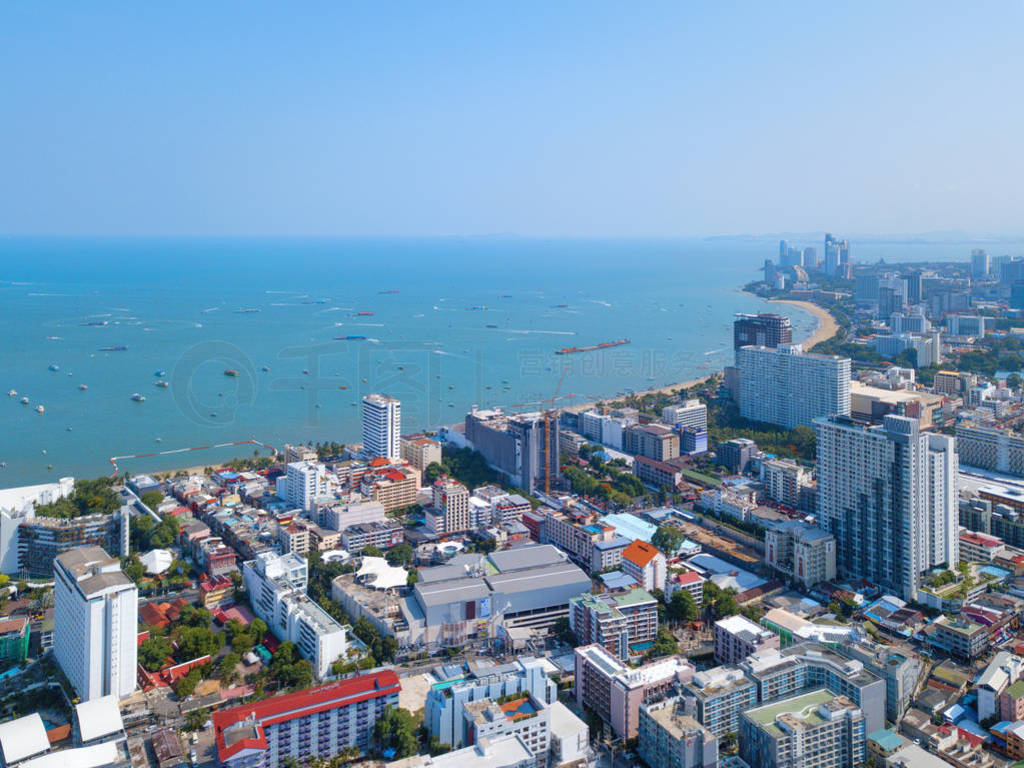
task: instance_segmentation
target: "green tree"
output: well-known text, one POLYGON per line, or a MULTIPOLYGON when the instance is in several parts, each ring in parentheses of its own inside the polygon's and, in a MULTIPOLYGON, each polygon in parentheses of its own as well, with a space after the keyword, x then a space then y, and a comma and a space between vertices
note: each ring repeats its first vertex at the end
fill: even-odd
POLYGON ((689 590, 680 588, 674 591, 667 607, 667 615, 669 619, 678 622, 688 622, 695 621, 699 615, 699 608, 695 600, 689 590))
POLYGON ((179 679, 175 685, 175 692, 179 698, 185 698, 191 695, 202 679, 202 671, 197 667, 190 670, 187 675, 179 679))
POLYGON ((367 546, 362 550, 361 554, 365 557, 382 557, 382 551, 375 545, 372 544, 367 546))
POLYGON ((388 550, 385 556, 388 563, 393 566, 407 566, 412 562, 414 553, 412 547, 407 543, 403 542, 392 547, 388 550))
POLYGON ((212 633, 208 627, 186 627, 177 630, 177 656, 182 662, 208 655, 215 655, 221 647, 223 640, 222 635, 212 633))
POLYGON ((154 672, 162 668, 172 652, 172 646, 166 637, 150 637, 143 641, 139 646, 137 653, 138 662, 149 672, 154 672))
POLYGON ((187 730, 194 731, 199 731, 204 727, 209 717, 209 710, 205 707, 187 712, 185 715, 185 725, 187 730))
POLYGON ((424 482, 427 486, 432 484, 445 473, 444 467, 440 464, 436 462, 432 462, 424 469, 424 482))
POLYGON ((164 494, 157 490, 153 490, 142 495, 141 500, 146 506, 155 511, 157 506, 164 500, 164 494))
POLYGON ((680 529, 670 526, 660 526, 652 537, 651 543, 661 551, 668 557, 672 557, 676 555, 685 540, 685 535, 680 529))
POLYGON ((419 744, 417 739, 415 722, 410 712, 402 708, 393 708, 389 706, 384 709, 381 717, 374 726, 371 736, 371 743, 375 752, 380 755, 389 750, 395 751, 388 759, 401 759, 416 754, 419 748, 419 744))
POLYGON ((1022 384, 1022 380, 1021 376, 1017 373, 1010 373, 1007 377, 1006 382, 1007 386, 1011 389, 1016 390, 1020 389, 1022 384))
POLYGON ((267 624, 261 619, 257 617, 253 619, 249 626, 249 631, 252 635, 256 644, 262 643, 264 637, 269 630, 267 624))

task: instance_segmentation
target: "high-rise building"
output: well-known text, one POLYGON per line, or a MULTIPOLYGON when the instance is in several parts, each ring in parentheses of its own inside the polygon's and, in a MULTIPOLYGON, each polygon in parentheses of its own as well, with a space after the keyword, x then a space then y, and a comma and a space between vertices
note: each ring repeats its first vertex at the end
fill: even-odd
POLYGON ((953 438, 921 431, 917 419, 888 414, 880 426, 870 426, 839 415, 816 419, 818 483, 817 511, 823 527, 835 536, 837 568, 844 577, 868 579, 908 600, 916 600, 922 573, 940 565, 950 566, 958 562, 956 473, 958 468, 953 438))
POLYGON ((529 492, 544 488, 546 476, 553 482, 560 476, 559 449, 559 421, 556 417, 545 418, 544 414, 537 412, 518 414, 509 416, 499 409, 489 410, 473 410, 465 418, 465 436, 471 446, 482 454, 490 466, 507 475, 513 483, 529 492))
POLYGON ((791 322, 789 317, 771 313, 748 314, 742 313, 736 313, 733 326, 734 336, 734 349, 738 349, 744 346, 762 346, 772 348, 791 343, 792 339, 791 322))
POLYGON ((397 399, 381 394, 369 394, 362 399, 362 428, 363 452, 367 458, 383 457, 392 460, 400 459, 401 405, 397 399))
POLYGON ((136 688, 138 591, 136 586, 121 570, 118 558, 109 556, 101 547, 88 546, 62 552, 54 560, 54 653, 59 664, 82 701, 90 701, 111 695, 123 698, 131 694, 136 688))
POLYGON ((987 279, 991 272, 991 262, 989 254, 983 249, 973 249, 971 252, 971 276, 976 279, 987 279))
POLYGON ((444 476, 434 482, 432 490, 432 507, 425 512, 427 528, 432 532, 439 535, 451 534, 468 530, 470 526, 470 494, 466 487, 454 479, 444 476))
POLYGON ((300 461, 287 464, 286 469, 285 481, 281 484, 286 491, 285 497, 289 504, 306 511, 313 509, 313 501, 317 496, 326 492, 326 470, 324 465, 315 462, 300 461))
POLYGON ((733 438, 733 439, 717 444, 715 449, 717 464, 724 467, 733 474, 744 474, 749 464, 760 454, 755 442, 747 438, 733 438))
POLYGON ((907 302, 912 305, 916 305, 920 303, 923 295, 923 274, 921 270, 912 270, 904 276, 907 286, 907 302))
POLYGON ((662 422, 668 425, 681 428, 689 427, 706 430, 707 426, 707 406, 698 399, 689 399, 682 405, 665 406, 662 410, 662 422))
POLYGON ((832 355, 804 354, 800 345, 785 345, 775 349, 758 346, 745 346, 736 351, 736 360, 739 371, 739 406, 741 415, 750 420, 777 425, 790 429, 803 425, 810 425, 815 418, 832 414, 849 414, 851 359, 832 355))
POLYGON ((608 593, 597 595, 586 593, 570 600, 569 618, 571 627, 580 645, 599 644, 611 654, 622 660, 640 656, 657 635, 658 625, 657 600, 644 589, 637 588, 628 592, 608 593))
POLYGON ((840 266, 849 263, 850 259, 850 248, 848 240, 839 240, 830 234, 826 234, 824 243, 825 267, 826 274, 830 276, 837 274, 840 270, 840 266))
POLYGON ((877 299, 879 316, 885 318, 896 312, 901 312, 908 303, 908 295, 909 291, 907 280, 894 276, 886 276, 878 278, 878 288, 877 299))
POLYGON ((816 247, 808 246, 803 249, 802 256, 802 266, 805 268, 817 268, 817 262, 816 247))

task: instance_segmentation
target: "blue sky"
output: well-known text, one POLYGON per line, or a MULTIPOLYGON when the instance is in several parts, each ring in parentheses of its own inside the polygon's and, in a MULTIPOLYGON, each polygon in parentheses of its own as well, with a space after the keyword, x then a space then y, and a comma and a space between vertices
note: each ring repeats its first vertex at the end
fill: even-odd
POLYGON ((1024 166, 1022 3, 678 2, 138 3, 5 2, 0 16, 0 232, 65 235, 395 235, 662 236, 814 231, 905 233, 956 229, 979 233, 1019 232, 1024 166))

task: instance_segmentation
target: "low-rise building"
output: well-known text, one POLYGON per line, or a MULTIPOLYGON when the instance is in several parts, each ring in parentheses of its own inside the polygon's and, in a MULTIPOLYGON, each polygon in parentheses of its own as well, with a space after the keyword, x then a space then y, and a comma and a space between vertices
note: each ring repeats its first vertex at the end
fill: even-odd
POLYGON ((928 641, 937 648, 959 659, 971 661, 981 656, 988 650, 990 643, 990 634, 988 628, 962 616, 952 617, 941 615, 925 629, 928 641))
POLYGON ((655 589, 664 591, 666 580, 666 560, 664 555, 653 545, 638 538, 625 548, 622 555, 622 572, 631 577, 644 589, 649 591, 655 589))
POLYGON ((644 483, 659 489, 663 488, 676 489, 682 481, 682 474, 680 468, 671 463, 659 461, 638 455, 634 458, 633 467, 633 474, 644 483))
POLYGON ((469 765, 475 768, 535 768, 536 759, 522 739, 515 735, 508 735, 490 739, 484 739, 473 745, 434 756, 430 755, 416 755, 388 763, 385 768, 464 768, 469 765))
POLYGON ((28 617, 11 617, 0 618, 0 661, 19 663, 25 660, 28 656, 30 633, 28 617))
POLYGON ((439 442, 421 434, 400 437, 400 456, 422 473, 432 463, 440 463, 442 458, 441 446, 439 442))

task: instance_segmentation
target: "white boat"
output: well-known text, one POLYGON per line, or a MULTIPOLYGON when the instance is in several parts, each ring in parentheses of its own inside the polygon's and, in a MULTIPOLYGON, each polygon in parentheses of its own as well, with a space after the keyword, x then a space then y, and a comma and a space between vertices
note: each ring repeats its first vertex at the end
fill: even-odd
POLYGON ((9 397, 13 397, 17 396, 17 394, 16 390, 12 389, 7 392, 9 397))
POLYGON ((88 390, 88 386, 87 385, 83 383, 84 384, 79 384, 77 387, 78 390, 84 391, 88 390))
POLYGON ((20 400, 21 404, 25 405, 29 405, 29 401, 28 397, 22 397, 20 400))
POLYGON ((131 395, 131 400, 138 402, 143 402, 146 400, 145 396, 141 394, 136 392, 131 395))
POLYGON ((44 413, 44 406, 40 404, 36 407, 36 411, 41 414, 44 413))

